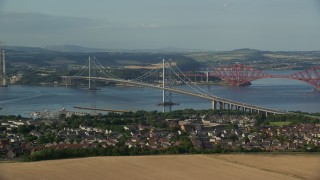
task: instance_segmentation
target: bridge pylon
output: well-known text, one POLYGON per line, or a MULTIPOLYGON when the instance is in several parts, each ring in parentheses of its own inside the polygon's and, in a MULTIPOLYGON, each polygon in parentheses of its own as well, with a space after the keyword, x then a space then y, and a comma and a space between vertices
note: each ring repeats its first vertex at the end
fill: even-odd
POLYGON ((94 61, 94 58, 91 58, 89 55, 88 64, 88 90, 94 91, 99 90, 101 90, 97 88, 93 82, 91 77, 93 76, 93 78, 96 74, 96 67, 92 67, 92 61, 94 61))
POLYGON ((5 53, 4 49, 2 52, 0 49, 0 87, 7 87, 7 83, 6 70, 5 53))
POLYGON ((217 105, 217 101, 213 100, 212 103, 212 109, 215 110, 216 110, 216 105, 217 107, 216 103, 217 105))
POLYGON ((172 84, 173 79, 172 78, 172 73, 170 67, 172 62, 166 63, 164 59, 163 60, 162 64, 163 62, 162 81, 162 93, 163 99, 162 97, 162 102, 157 105, 163 106, 163 112, 167 111, 166 110, 166 107, 169 107, 169 112, 171 112, 173 104, 174 105, 178 105, 177 103, 173 103, 172 100, 172 96, 171 91, 167 91, 165 90, 166 86, 166 84, 168 85, 172 84), (166 69, 168 69, 168 71, 166 74, 166 69))

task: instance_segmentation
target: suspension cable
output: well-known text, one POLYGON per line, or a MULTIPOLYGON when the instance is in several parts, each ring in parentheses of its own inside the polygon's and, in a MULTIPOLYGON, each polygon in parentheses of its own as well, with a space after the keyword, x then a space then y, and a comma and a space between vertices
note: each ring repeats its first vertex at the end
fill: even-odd
MULTIPOLYGON (((149 77, 150 76, 154 74, 159 70, 162 68, 157 68, 159 69, 152 69, 148 71, 144 74, 133 79, 131 79, 131 81, 140 80, 143 78, 149 77)), ((161 63, 161 62, 158 63, 154 65, 157 65, 161 63)))
POLYGON ((157 68, 159 69, 155 69, 151 70, 144 74, 136 78, 129 80, 132 81, 137 81, 142 80, 151 76, 157 73, 161 68, 157 68))
POLYGON ((88 68, 88 63, 89 63, 87 60, 86 62, 80 69, 77 73, 72 76, 81 76, 88 68))
POLYGON ((96 57, 93 58, 94 61, 93 61, 96 66, 97 67, 98 67, 101 72, 105 75, 110 78, 119 79, 120 79, 120 78, 107 71, 105 67, 100 63, 96 57))
POLYGON ((208 96, 209 95, 205 94, 202 93, 198 90, 185 81, 175 72, 173 68, 169 66, 169 67, 178 78, 193 90, 202 95, 204 95, 208 96))
MULTIPOLYGON (((190 83, 191 84, 192 84, 199 89, 199 90, 196 90, 198 93, 200 89, 200 91, 201 91, 207 95, 207 94, 211 94, 209 92, 200 87, 194 83, 192 83, 192 81, 181 71, 179 67, 175 65, 174 67, 180 72, 178 73, 181 73, 190 83)), ((173 71, 181 80, 181 77, 175 73, 174 69, 173 71)), ((174 62, 172 60, 169 61, 174 62)), ((183 79, 182 80, 183 82, 183 79)))

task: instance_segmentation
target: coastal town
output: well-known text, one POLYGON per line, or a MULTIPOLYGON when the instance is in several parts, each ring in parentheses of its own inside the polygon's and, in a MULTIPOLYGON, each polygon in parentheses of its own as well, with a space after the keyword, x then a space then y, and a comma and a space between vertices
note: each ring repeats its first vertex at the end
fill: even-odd
POLYGON ((151 154, 164 153, 172 154, 181 153, 200 153, 243 152, 258 152, 262 151, 271 152, 292 152, 319 151, 320 143, 320 124, 317 120, 305 123, 293 123, 289 121, 279 122, 266 122, 269 120, 260 121, 258 116, 241 112, 227 112, 209 111, 201 112, 193 110, 181 110, 181 111, 164 114, 156 112, 145 112, 143 111, 123 113, 113 113, 81 116, 60 114, 58 118, 52 119, 31 119, 13 116, 2 116, 0 120, 0 154, 2 160, 15 159, 20 160, 25 156, 29 156, 37 152, 47 149, 59 150, 64 149, 92 149, 97 148, 104 149, 125 148, 129 156, 134 150, 135 154, 142 152, 151 154))

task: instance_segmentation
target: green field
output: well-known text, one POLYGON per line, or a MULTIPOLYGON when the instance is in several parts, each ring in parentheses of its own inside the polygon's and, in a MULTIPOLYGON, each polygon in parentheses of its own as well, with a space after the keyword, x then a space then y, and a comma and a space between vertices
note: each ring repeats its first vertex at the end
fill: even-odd
POLYGON ((283 121, 285 122, 280 121, 278 122, 270 122, 270 125, 275 126, 281 126, 290 125, 291 123, 292 122, 287 122, 283 121))

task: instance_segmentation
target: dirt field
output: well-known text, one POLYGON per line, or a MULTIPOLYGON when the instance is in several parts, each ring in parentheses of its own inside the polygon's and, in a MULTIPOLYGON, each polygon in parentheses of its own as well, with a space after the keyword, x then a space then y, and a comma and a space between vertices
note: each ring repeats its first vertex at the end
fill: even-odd
POLYGON ((66 179, 106 179, 110 180, 115 179, 129 179, 138 180, 161 179, 165 180, 170 179, 180 180, 203 179, 246 179, 250 180, 277 179, 320 179, 320 155, 247 155, 189 155, 167 156, 150 156, 112 157, 99 157, 76 159, 60 160, 46 161, 27 163, 0 163, 0 180, 23 179, 57 179, 61 180, 66 179))

